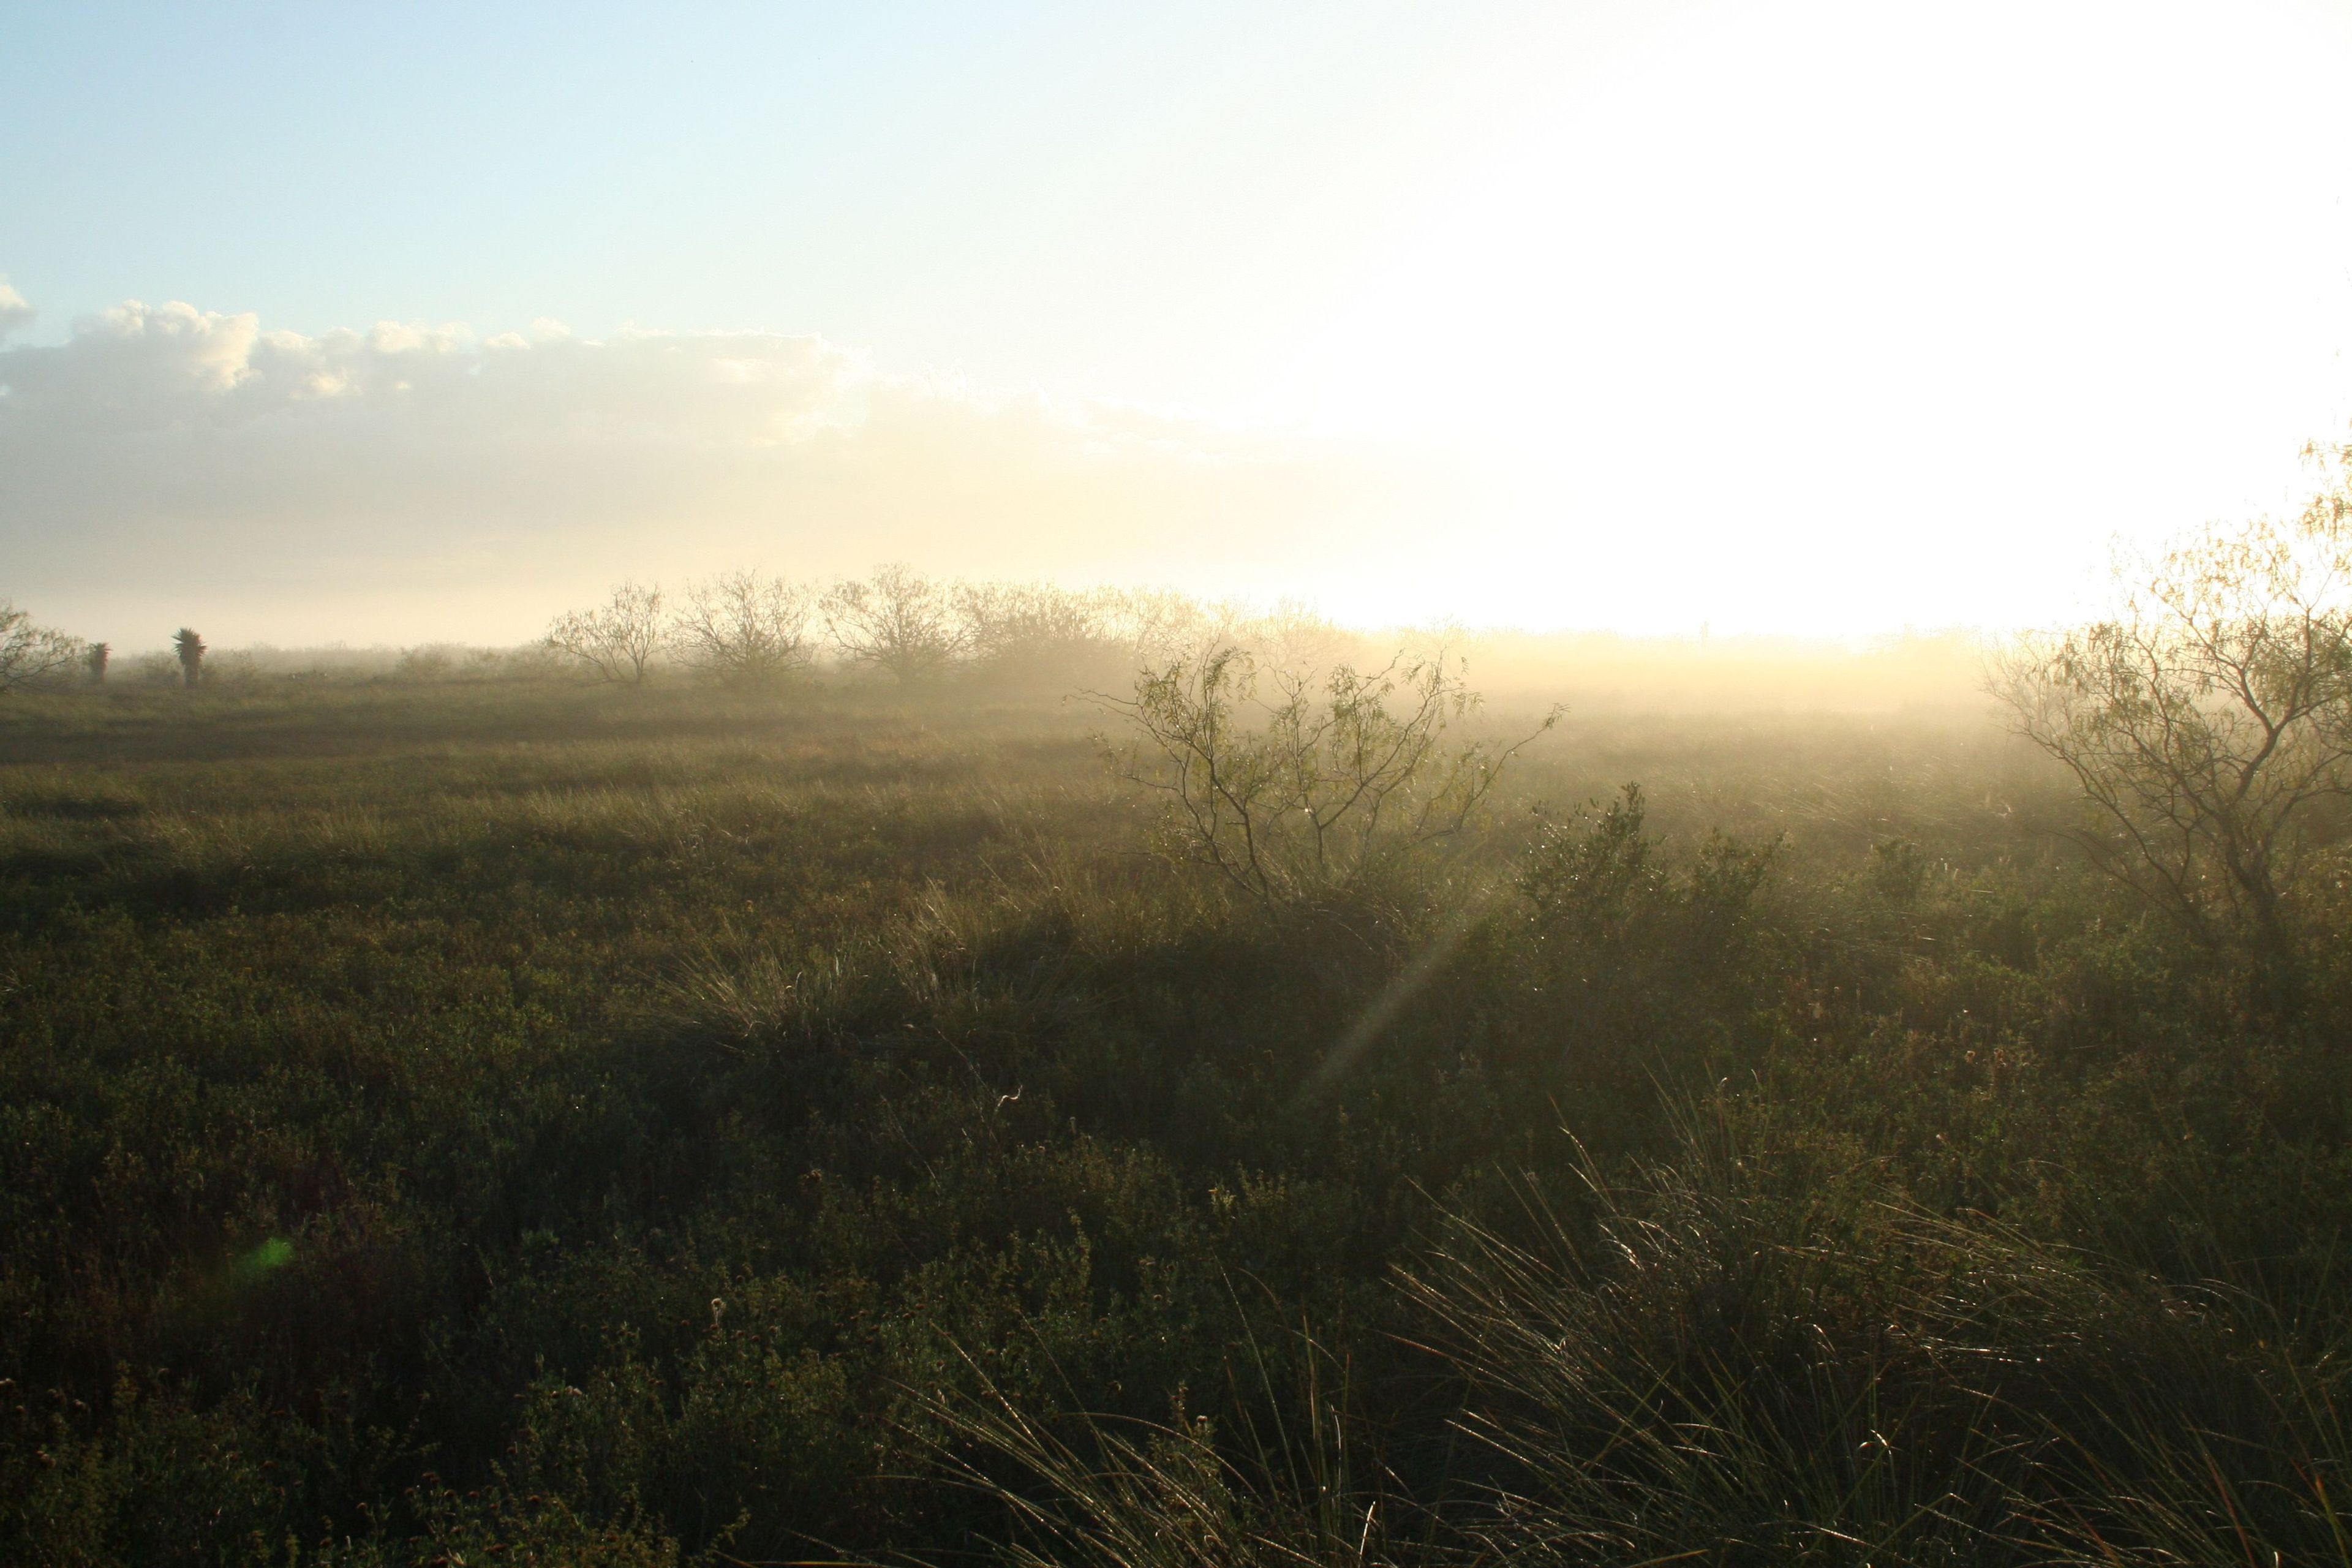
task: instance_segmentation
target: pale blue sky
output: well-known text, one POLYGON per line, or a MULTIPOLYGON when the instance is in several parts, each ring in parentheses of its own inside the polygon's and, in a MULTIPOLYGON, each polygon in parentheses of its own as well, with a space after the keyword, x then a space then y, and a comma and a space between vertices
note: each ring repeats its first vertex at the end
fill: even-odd
POLYGON ((124 299, 184 300, 306 333, 385 320, 469 322, 486 333, 553 316, 591 335, 639 326, 822 332, 900 365, 955 363, 986 377, 1142 397, 1216 400, 1244 387, 1429 179, 1431 153, 1454 147, 1426 122, 1491 109, 1493 57, 1537 25, 1539 7, 1488 4, 911 4, 58 6, 12 7, 0 47, 0 268, 40 312, 37 339, 124 299))

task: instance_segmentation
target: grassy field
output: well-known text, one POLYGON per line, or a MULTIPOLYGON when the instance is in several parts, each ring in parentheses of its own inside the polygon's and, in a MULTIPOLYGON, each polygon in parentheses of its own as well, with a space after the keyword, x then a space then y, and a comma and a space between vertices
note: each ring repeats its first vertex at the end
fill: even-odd
POLYGON ((2351 980, 2331 914, 2291 1009, 2087 871, 2055 832, 2071 808, 2062 782, 1977 710, 1574 715, 1526 756, 1477 841, 1414 872, 1270 912, 1147 850, 1148 803, 1102 767, 1090 710, 961 689, 918 703, 840 687, 755 696, 668 687, 255 681, 238 689, 9 697, 0 719, 0 1561, 32 1563, 2352 1563, 2343 1363, 2351 980))

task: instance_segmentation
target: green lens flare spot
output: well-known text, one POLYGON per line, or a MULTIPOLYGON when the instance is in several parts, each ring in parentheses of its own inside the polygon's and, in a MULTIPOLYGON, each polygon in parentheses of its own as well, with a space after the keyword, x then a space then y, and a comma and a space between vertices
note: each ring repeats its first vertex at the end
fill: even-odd
POLYGON ((290 1262, 294 1255, 294 1245, 284 1237, 271 1237, 237 1260, 233 1268, 234 1278, 241 1284, 255 1283, 290 1262))

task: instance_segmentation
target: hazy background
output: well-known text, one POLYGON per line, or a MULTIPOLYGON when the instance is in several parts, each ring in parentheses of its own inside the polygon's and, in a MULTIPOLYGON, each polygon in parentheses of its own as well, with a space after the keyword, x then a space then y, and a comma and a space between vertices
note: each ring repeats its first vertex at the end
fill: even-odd
POLYGON ((2079 608, 2111 543, 2285 500, 2302 441, 2343 433, 2352 319, 2351 7, 2284 3, 1349 5, 597 6, 13 7, 0 30, 0 593, 80 635, 147 647, 186 620, 219 642, 520 637, 620 574, 674 578, 733 563, 818 576, 898 556, 944 572, 1307 595, 1338 616, 1676 631, 1831 633, 2054 619, 2079 608))

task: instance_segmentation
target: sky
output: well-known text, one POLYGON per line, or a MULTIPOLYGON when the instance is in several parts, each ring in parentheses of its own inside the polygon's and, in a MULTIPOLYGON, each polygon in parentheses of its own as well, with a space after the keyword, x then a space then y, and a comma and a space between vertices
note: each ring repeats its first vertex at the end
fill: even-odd
POLYGON ((1860 636, 1906 626, 2035 625, 2086 612, 2116 546, 2294 502, 2304 443, 2352 437, 2352 123, 2335 108, 2352 68, 2352 5, 2300 0, 1425 4, 864 4, 0 7, 0 595, 78 634, 141 648, 191 623, 217 643, 516 641, 621 576, 677 582, 739 564, 820 578, 897 559, 952 574, 1139 583, 1311 602, 1345 619, 1860 636))

